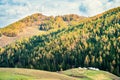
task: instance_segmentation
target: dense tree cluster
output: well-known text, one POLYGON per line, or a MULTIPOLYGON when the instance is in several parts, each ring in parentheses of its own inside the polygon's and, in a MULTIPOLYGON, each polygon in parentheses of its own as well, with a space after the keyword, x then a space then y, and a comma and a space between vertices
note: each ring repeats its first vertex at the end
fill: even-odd
POLYGON ((53 17, 52 16, 48 17, 45 21, 40 24, 40 28, 38 29, 47 31, 51 29, 55 29, 60 28, 67 27, 71 26, 76 25, 80 22, 80 20, 84 19, 86 17, 79 16, 74 14, 70 14, 70 15, 59 16, 53 17))
POLYGON ((31 38, 22 40, 7 46, 3 49, 0 49, 0 66, 3 67, 16 67, 29 68, 33 68, 43 70, 56 71, 68 69, 74 67, 94 67, 99 68, 99 69, 108 71, 117 75, 120 76, 120 7, 113 9, 104 13, 101 15, 93 17, 86 19, 76 26, 72 26, 67 28, 62 28, 44 35, 39 36, 35 36, 31 38))
POLYGON ((58 17, 53 18, 55 17, 49 17, 47 20, 40 24, 40 25, 39 29, 42 30, 49 31, 47 30, 58 28, 65 27, 69 26, 66 24, 68 23, 64 21, 61 16, 56 16, 58 17))

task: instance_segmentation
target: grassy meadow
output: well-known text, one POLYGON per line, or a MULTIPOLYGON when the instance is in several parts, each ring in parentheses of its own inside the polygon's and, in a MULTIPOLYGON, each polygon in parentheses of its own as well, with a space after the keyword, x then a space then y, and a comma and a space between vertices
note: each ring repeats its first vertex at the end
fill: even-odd
POLYGON ((55 72, 50 72, 39 70, 28 69, 16 68, 0 68, 0 80, 120 80, 120 78, 108 72, 96 70, 90 70, 82 68, 80 70, 79 68, 71 69, 65 71, 55 72))

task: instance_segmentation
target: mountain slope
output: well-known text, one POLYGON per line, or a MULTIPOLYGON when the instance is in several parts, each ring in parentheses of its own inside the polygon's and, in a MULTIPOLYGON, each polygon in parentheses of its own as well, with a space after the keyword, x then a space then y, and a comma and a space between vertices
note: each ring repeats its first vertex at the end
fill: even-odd
MULTIPOLYGON (((16 36, 23 31, 24 28, 29 27, 33 27, 38 26, 41 22, 41 21, 45 20, 46 16, 45 16, 41 14, 37 13, 35 14, 34 14, 30 16, 25 17, 25 18, 18 21, 7 26, 3 28, 1 28, 1 31, 3 35, 10 37, 15 37, 16 36)), ((36 27, 37 29, 39 28, 37 27, 36 27)))
POLYGON ((17 67, 32 68, 44 70, 53 71, 65 70, 74 67, 80 67, 78 66, 85 67, 90 67, 88 66, 96 67, 102 70, 108 71, 117 75, 120 76, 120 43, 120 7, 117 8, 113 9, 112 9, 104 13, 100 16, 84 19, 84 20, 80 22, 80 24, 76 26, 66 27, 61 28, 47 34, 37 36, 33 36, 32 38, 25 39, 12 44, 7 46, 6 47, 1 49, 0 60, 0 66, 3 67, 17 67))
POLYGON ((0 46, 3 47, 13 42, 15 42, 15 41, 25 37, 30 37, 36 35, 38 35, 42 33, 46 33, 48 30, 64 27, 66 27, 78 24, 80 20, 82 20, 84 17, 73 14, 61 16, 51 17, 53 16, 45 16, 41 14, 37 13, 30 16, 26 17, 25 18, 20 20, 5 27, 0 29, 0 46))
POLYGON ((49 29, 47 29, 49 25, 49 27, 50 29, 53 28, 58 28, 64 26, 72 25, 72 23, 70 22, 75 21, 79 21, 79 20, 84 18, 84 17, 72 14, 68 15, 60 16, 52 17, 54 16, 46 16, 39 13, 35 13, 37 14, 34 14, 30 16, 25 17, 25 18, 20 20, 5 27, 0 29, 1 33, 6 36, 10 37, 14 37, 18 35, 19 33, 23 32, 23 29, 27 27, 36 27, 37 29, 44 30, 49 30, 49 29))
POLYGON ((13 43, 17 40, 21 40, 20 39, 32 37, 32 36, 37 35, 45 34, 47 32, 45 31, 41 31, 35 27, 26 27, 28 28, 24 28, 23 31, 16 36, 14 37, 10 37, 3 35, 0 37, 0 47, 3 47, 9 44, 13 43))

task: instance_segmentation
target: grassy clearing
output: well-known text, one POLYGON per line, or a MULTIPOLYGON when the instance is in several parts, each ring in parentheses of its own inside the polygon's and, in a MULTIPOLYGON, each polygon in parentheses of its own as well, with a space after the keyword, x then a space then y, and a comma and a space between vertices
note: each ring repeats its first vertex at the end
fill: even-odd
POLYGON ((80 68, 82 69, 75 68, 77 69, 72 69, 61 72, 63 74, 70 76, 76 77, 80 79, 81 80, 120 80, 120 78, 119 78, 116 76, 110 73, 103 71, 90 70, 84 69, 80 68))
POLYGON ((0 80, 33 80, 33 78, 28 76, 17 74, 11 73, 13 74, 6 72, 0 72, 0 80))
POLYGON ((0 74, 1 72, 0 76, 0 80, 76 80, 76 78, 74 78, 61 74, 53 72, 42 71, 40 70, 26 69, 11 68, 0 68, 0 74))
POLYGON ((81 69, 83 68, 79 69, 77 68, 64 71, 58 73, 54 72, 49 72, 40 70, 26 69, 10 68, 0 68, 0 80, 120 80, 120 78, 119 78, 116 76, 110 73, 103 71, 99 71, 91 70, 81 69))

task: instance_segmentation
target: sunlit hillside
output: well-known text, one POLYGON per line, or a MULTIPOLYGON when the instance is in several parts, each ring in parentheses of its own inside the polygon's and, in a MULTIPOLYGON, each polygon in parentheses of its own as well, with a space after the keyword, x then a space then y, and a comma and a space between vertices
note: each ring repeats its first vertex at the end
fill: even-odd
POLYGON ((45 33, 49 31, 49 30, 61 28, 66 27, 66 28, 71 26, 79 24, 80 21, 86 17, 79 16, 74 14, 59 16, 54 17, 52 16, 46 16, 39 13, 37 13, 26 17, 25 18, 20 20, 5 27, 0 29, 0 47, 3 47, 7 45, 16 41, 17 40, 21 39, 25 37, 28 37, 26 38, 36 35, 40 35, 45 33))
MULTIPOLYGON (((101 69, 99 70, 104 70, 112 73, 118 76, 120 76, 120 26, 120 7, 117 7, 93 17, 83 19, 76 25, 68 27, 64 27, 56 28, 52 31, 46 34, 33 36, 34 37, 23 39, 21 40, 6 46, 0 49, 0 67, 9 67, 28 68, 37 69, 51 71, 57 71, 69 69, 75 67, 95 67, 101 69)), ((61 26, 57 24, 56 20, 60 21, 59 23, 64 25, 64 19, 62 23, 61 16, 60 18, 59 16, 55 18, 55 21, 58 27, 61 26)), ((45 24, 41 26, 48 25, 45 23, 45 24)), ((43 29, 39 28, 42 30, 45 30, 43 29)))
POLYGON ((119 77, 116 76, 107 72, 103 71, 88 70, 81 68, 80 70, 79 68, 73 69, 68 70, 59 72, 50 72, 39 70, 29 69, 25 69, 21 68, 23 69, 13 68, 0 68, 0 80, 119 80, 119 77))

